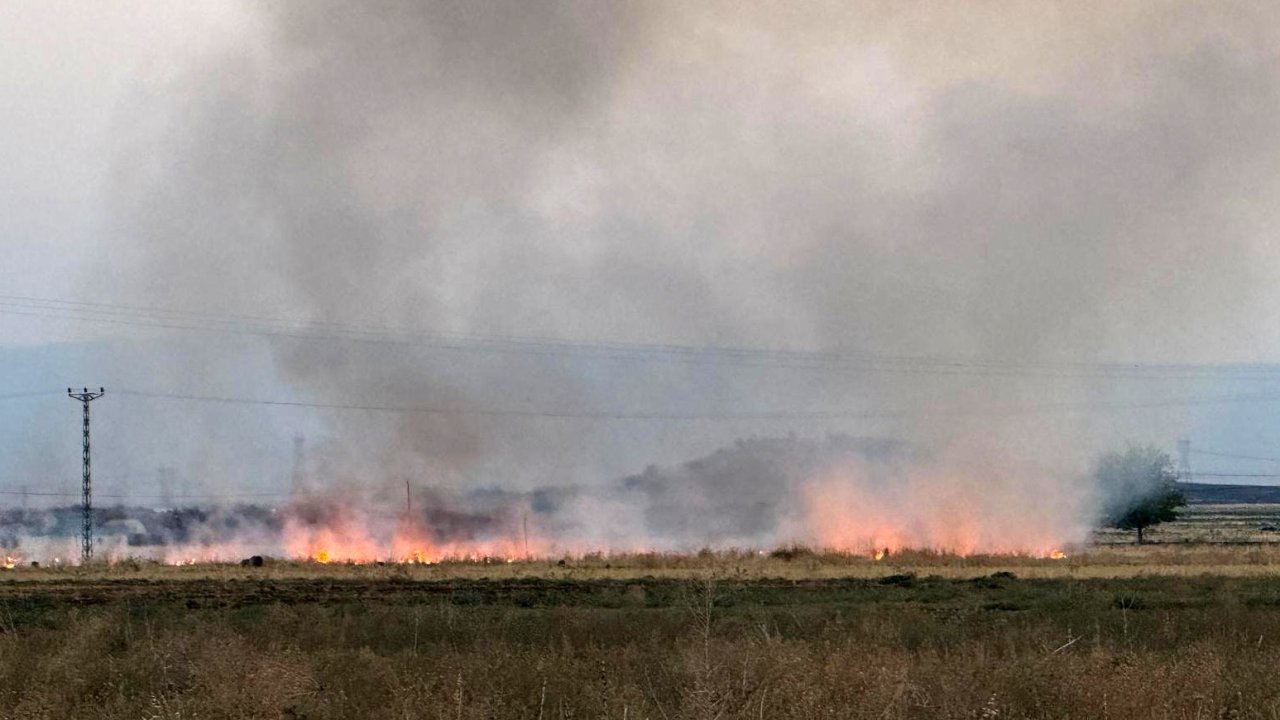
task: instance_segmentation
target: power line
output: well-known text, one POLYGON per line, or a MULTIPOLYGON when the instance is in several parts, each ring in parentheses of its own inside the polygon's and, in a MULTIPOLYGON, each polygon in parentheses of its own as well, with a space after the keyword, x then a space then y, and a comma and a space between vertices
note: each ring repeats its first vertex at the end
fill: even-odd
POLYGON ((582 410, 539 410, 395 406, 354 403, 329 403, 267 399, 129 390, 118 390, 117 394, 138 397, 229 404, 237 404, 407 414, 497 416, 543 418, 621 420, 741 420, 804 419, 836 419, 844 417, 873 417, 892 416, 898 414, 850 411, 803 412, 711 413, 626 412, 582 410))
MULTIPOLYGON (((212 403, 406 414, 494 416, 537 418, 657 421, 768 421, 772 420, 801 421, 852 419, 877 419, 926 416, 1013 415, 1061 412, 1085 412, 1251 402, 1270 402, 1280 400, 1280 392, 1154 399, 1133 401, 1110 401, 1048 404, 960 410, 938 410, 930 408, 911 410, 850 410, 721 412, 685 413, 676 412, 558 409, 529 409, 397 406, 358 402, 338 403, 123 389, 115 391, 118 395, 135 397, 212 403)), ((1238 455, 1204 450, 1192 450, 1197 454, 1279 461, 1280 459, 1238 455)), ((7 395, 0 398, 51 395, 51 390, 7 395)))
POLYGON ((0 294, 0 313, 153 328, 273 336, 310 340, 334 340, 417 345, 436 350, 543 355, 585 355, 598 359, 628 361, 731 364, 747 366, 943 375, 1025 376, 1068 379, 1081 378, 1116 379, 1203 379, 1260 380, 1280 378, 1280 367, 1265 365, 1202 365, 1095 363, 1041 363, 919 356, 903 356, 720 346, 577 341, 542 337, 414 332, 400 328, 307 321, 251 315, 227 315, 129 305, 86 302, 0 294))
POLYGON ((1270 473, 1221 473, 1195 472, 1195 478, 1211 477, 1216 478, 1280 478, 1280 474, 1270 473))
POLYGON ((98 495, 102 497, 132 499, 163 499, 167 498, 178 499, 214 499, 237 498, 265 498, 290 497, 289 493, 275 492, 234 492, 232 493, 198 494, 107 494, 98 495))
MULTIPOLYGON (((100 474, 95 472, 94 478, 100 480, 136 480, 153 478, 158 474, 154 472, 100 474)), ((31 483, 44 483, 49 484, 65 481, 64 477, 53 478, 32 476, 21 474, 9 474, 0 477, 0 481, 21 481, 31 483)))
POLYGON ((993 416, 1067 412, 1086 412, 1248 402, 1271 402, 1280 400, 1280 393, 1270 393, 1085 403, 1064 403, 998 408, 974 408, 963 410, 942 410, 928 409, 884 411, 858 411, 854 410, 690 413, 607 411, 597 410, 559 410, 426 407, 396 406, 360 403, 328 403, 297 400, 283 400, 123 389, 115 392, 123 396, 201 402, 405 414, 460 415, 603 420, 670 421, 727 421, 871 419, 929 416, 993 416))
POLYGON ((1196 454, 1210 456, 1235 459, 1250 460, 1270 462, 1280 462, 1280 458, 1240 454, 1216 451, 1212 450, 1196 450, 1192 449, 1192 454, 1196 454))
POLYGON ((53 391, 29 391, 27 392, 19 392, 4 394, 0 394, 0 400, 14 399, 45 396, 61 394, 53 391))
MULTIPOLYGON (((290 497, 289 493, 271 492, 250 492, 234 493, 165 495, 155 494, 144 494, 126 493, 122 494, 100 493, 95 492, 94 496, 100 498, 127 499, 156 499, 166 497, 177 499, 215 499, 249 497, 290 497)), ((38 497, 79 497, 79 493, 75 492, 31 491, 0 490, 0 495, 26 495, 38 497)))
POLYGON ((0 303, 0 314, 15 315, 137 327, 288 338, 308 341, 337 340, 369 343, 419 346, 438 351, 541 356, 579 355, 599 360, 691 364, 714 364, 753 367, 818 370, 853 370, 907 374, 1011 377, 1016 376, 1034 376, 1052 378, 1079 378, 1198 379, 1205 377, 1251 380, 1280 377, 1280 370, 1263 375, 1237 376, 1197 372, 1159 375, 1135 374, 1121 367, 1122 372, 1073 373, 1050 372, 957 361, 934 362, 923 358, 899 359, 851 356, 824 357, 816 352, 762 350, 741 352, 725 348, 697 348, 662 350, 657 346, 595 344, 491 338, 437 339, 355 332, 333 333, 310 331, 306 327, 292 328, 223 325, 215 326, 185 324, 159 319, 132 319, 60 314, 51 314, 40 309, 24 310, 5 309, 5 303, 0 303))

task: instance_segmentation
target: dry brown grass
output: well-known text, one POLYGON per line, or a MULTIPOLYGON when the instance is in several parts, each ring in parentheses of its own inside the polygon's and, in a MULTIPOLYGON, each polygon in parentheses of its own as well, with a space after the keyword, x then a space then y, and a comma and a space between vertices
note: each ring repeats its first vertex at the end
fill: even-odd
POLYGON ((7 718, 749 718, 1222 718, 1272 718, 1280 714, 1280 688, 1273 680, 1280 658, 1280 612, 1275 604, 1240 601, 1271 586, 1257 580, 1229 582, 1225 590, 1191 589, 1171 578, 1082 586, 1066 581, 1032 583, 996 578, 984 583, 941 581, 860 586, 860 599, 743 595, 751 586, 706 579, 686 584, 670 604, 612 607, 569 604, 530 608, 506 604, 353 602, 255 605, 196 610, 161 602, 80 608, 6 604, 0 611, 0 715, 7 718), (1024 610, 976 605, 979 597, 1004 597, 1024 610), (1186 606, 1186 598, 1203 598, 1205 606, 1186 606))
POLYGON ((1159 544, 1103 544, 1072 552, 1063 560, 1017 555, 985 555, 963 556, 925 551, 902 551, 879 562, 862 555, 789 548, 786 552, 706 551, 694 554, 657 553, 583 556, 513 562, 473 560, 445 562, 431 565, 322 563, 272 560, 260 568, 214 563, 174 566, 148 561, 99 562, 86 567, 68 566, 32 568, 25 566, 0 574, 2 580, 177 579, 233 580, 238 579, 356 578, 375 579, 398 578, 417 580, 546 578, 563 579, 695 578, 711 573, 724 577, 805 579, 872 578, 904 573, 958 578, 983 576, 996 571, 1009 571, 1028 578, 1098 578, 1146 575, 1192 575, 1258 576, 1280 572, 1280 543, 1226 544, 1188 542, 1159 544))
POLYGON ((21 568, 0 575, 0 718, 622 718, 1229 718, 1277 718, 1280 711, 1280 546, 1179 543, 1159 545, 1102 544, 1064 559, 901 552, 884 560, 796 549, 774 554, 732 551, 686 555, 634 554, 509 563, 457 562, 428 566, 270 562, 260 568, 225 565, 167 566, 137 561, 61 568, 21 568))

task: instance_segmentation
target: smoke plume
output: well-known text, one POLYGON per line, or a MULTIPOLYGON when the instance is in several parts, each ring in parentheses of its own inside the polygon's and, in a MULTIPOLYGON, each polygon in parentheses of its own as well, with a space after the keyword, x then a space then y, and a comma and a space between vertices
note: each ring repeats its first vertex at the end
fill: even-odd
POLYGON ((839 353, 858 362, 810 367, 801 362, 648 361, 629 353, 542 353, 334 339, 269 338, 274 365, 292 393, 318 403, 448 409, 438 413, 330 413, 310 473, 327 498, 358 498, 366 508, 398 507, 404 481, 446 492, 583 486, 576 532, 606 544, 650 546, 804 540, 842 545, 915 544, 973 551, 1033 549, 1077 538, 1091 511, 1086 475, 1097 450, 1129 440, 1167 442, 1183 427, 1179 410, 1094 412, 1092 408, 1205 392, 1196 379, 1125 376, 1124 363, 1258 362, 1280 351, 1273 242, 1280 93, 1276 11, 1253 4, 977 4, 463 2, 289 2, 253 6, 242 34, 195 61, 122 116, 111 296, 156 306, 423 332, 839 353), (769 453, 755 443, 717 454, 740 437, 801 437, 769 453), (599 411, 662 416, 651 420, 563 417, 599 411), (852 450, 827 434, 893 439, 852 450), (937 526, 945 517, 970 518, 960 530, 937 526))

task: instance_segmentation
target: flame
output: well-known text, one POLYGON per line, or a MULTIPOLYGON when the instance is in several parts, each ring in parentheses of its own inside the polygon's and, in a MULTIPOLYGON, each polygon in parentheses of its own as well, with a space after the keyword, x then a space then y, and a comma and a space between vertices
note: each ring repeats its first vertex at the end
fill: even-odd
MULTIPOLYGON (((1071 547, 1087 538, 1087 528, 1079 524, 1078 499, 1070 492, 1027 492, 1027 478, 1048 470, 1000 457, 1000 452, 974 455, 967 450, 923 460, 915 458, 903 462, 843 460, 798 484, 798 500, 774 536, 822 550, 844 552, 883 562, 903 549, 915 549, 958 554, 1020 554, 1060 560, 1067 556, 1058 548, 1071 547)), ((348 493, 307 491, 296 495, 287 508, 281 508, 279 530, 252 547, 246 539, 218 546, 176 547, 164 550, 168 563, 193 553, 203 561, 237 559, 259 554, 324 563, 395 563, 428 565, 456 559, 493 563, 595 550, 576 535, 551 541, 524 520, 537 515, 531 508, 506 505, 486 511, 481 522, 445 507, 391 509, 348 493), (431 524, 439 516, 442 526, 431 524)), ((661 539, 635 539, 635 553, 661 549, 661 539)), ((623 550, 616 542, 607 544, 612 551, 623 550)), ((744 544, 761 540, 746 538, 744 544)))
POLYGON ((802 508, 797 518, 798 525, 790 534, 823 549, 874 555, 908 549, 923 549, 958 554, 1025 554, 1044 557, 1064 544, 1079 540, 1088 531, 1077 519, 1086 515, 1075 507, 1082 501, 1065 490, 1062 497, 1048 497, 1023 490, 1026 478, 1047 471, 1034 465, 1023 465, 979 455, 956 454, 937 458, 931 462, 896 465, 850 460, 807 480, 801 487, 802 508), (1046 515, 1045 507, 1056 508, 1046 515))
POLYGON ((443 540, 420 519, 403 516, 394 524, 387 523, 381 516, 351 504, 308 498, 299 501, 287 516, 283 527, 283 551, 286 556, 307 559, 321 563, 363 563, 386 562, 426 565, 438 563, 446 559, 465 559, 489 562, 510 562, 528 556, 548 556, 553 545, 539 536, 525 534, 530 530, 524 522, 516 521, 507 536, 443 540))
POLYGON ((13 570, 21 559, 10 556, 5 556, 3 566, 3 570, 13 570))

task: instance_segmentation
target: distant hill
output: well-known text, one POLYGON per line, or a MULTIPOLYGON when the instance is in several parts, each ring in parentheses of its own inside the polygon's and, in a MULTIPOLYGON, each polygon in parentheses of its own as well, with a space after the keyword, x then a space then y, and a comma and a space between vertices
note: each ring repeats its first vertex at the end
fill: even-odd
POLYGON ((1178 483, 1189 504, 1247 504, 1280 503, 1280 486, 1240 485, 1197 483, 1178 483))

